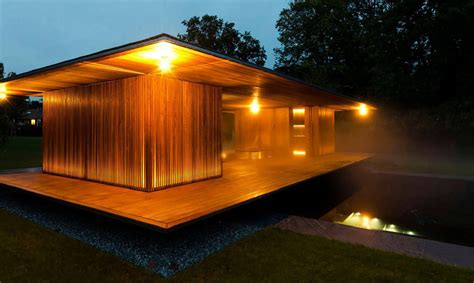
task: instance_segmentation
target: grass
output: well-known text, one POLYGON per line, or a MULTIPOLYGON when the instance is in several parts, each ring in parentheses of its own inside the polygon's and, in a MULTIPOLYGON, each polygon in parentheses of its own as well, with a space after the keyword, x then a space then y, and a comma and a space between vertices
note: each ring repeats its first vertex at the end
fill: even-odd
POLYGON ((0 282, 30 281, 47 281, 51 282, 72 281, 92 282, 107 281, 131 281, 138 277, 141 281, 153 280, 157 277, 152 274, 100 251, 51 230, 43 228, 26 220, 0 210, 0 282))
POLYGON ((41 166, 42 162, 42 137, 10 137, 5 145, 0 146, 0 170, 9 169, 24 168, 33 167, 37 167, 41 166))
POLYGON ((19 217, 0 210, 0 282, 23 281, 98 281, 103 282, 132 281, 136 282, 189 281, 214 282, 231 281, 235 282, 248 281, 338 281, 397 281, 426 282, 430 281, 443 282, 471 282, 474 278, 474 271, 439 264, 425 260, 380 251, 312 236, 302 235, 274 228, 265 229, 209 257, 202 262, 167 279, 151 273, 144 269, 136 267, 120 259, 58 233, 42 227, 19 217))

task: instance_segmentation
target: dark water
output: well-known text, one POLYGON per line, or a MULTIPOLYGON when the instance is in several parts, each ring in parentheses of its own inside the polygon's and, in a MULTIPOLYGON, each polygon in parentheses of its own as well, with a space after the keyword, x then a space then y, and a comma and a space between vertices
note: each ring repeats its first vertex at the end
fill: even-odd
POLYGON ((354 226, 365 228, 376 229, 374 222, 379 222, 379 230, 387 230, 400 233, 414 235, 435 240, 465 245, 474 246, 474 182, 444 179, 372 174, 359 167, 344 170, 304 184, 274 198, 275 209, 285 210, 290 214, 348 224, 354 226), (353 221, 357 212, 360 221, 353 221), (365 226, 361 218, 365 218, 365 226), (352 215, 352 219, 346 220, 352 215))

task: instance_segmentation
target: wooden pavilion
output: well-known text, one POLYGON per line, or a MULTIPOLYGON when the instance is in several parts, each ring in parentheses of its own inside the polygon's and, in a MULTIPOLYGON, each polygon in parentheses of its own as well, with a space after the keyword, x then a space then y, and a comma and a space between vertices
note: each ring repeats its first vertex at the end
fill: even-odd
POLYGON ((335 153, 334 111, 353 110, 366 111, 373 108, 352 99, 261 67, 186 43, 168 35, 162 35, 98 52, 28 72, 0 81, 0 90, 7 95, 43 96, 43 172, 25 172, 0 175, 0 184, 152 225, 159 228, 168 229, 252 200, 291 185, 365 159, 369 154, 335 153))

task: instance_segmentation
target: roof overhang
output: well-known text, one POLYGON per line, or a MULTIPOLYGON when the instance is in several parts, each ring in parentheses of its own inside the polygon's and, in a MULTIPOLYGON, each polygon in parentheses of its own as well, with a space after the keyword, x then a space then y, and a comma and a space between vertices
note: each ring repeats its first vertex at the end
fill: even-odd
POLYGON ((1 86, 8 95, 40 96, 45 92, 81 85, 93 84, 145 74, 154 73, 186 81, 199 83, 222 87, 224 108, 230 109, 246 106, 253 97, 258 97, 261 107, 305 106, 323 106, 337 110, 349 110, 358 109, 361 103, 355 100, 330 90, 321 88, 263 67, 241 61, 231 57, 193 45, 166 34, 157 36, 98 52, 20 74, 0 81, 1 86), (167 42, 172 47, 175 57, 172 63, 172 68, 169 72, 163 73, 158 68, 157 59, 146 55, 154 51, 161 42, 167 42))

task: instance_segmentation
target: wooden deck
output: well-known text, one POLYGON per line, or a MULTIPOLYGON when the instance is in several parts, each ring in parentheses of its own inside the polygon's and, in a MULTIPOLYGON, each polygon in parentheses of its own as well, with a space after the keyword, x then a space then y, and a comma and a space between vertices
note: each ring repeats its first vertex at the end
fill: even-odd
POLYGON ((371 155, 362 153, 335 153, 314 158, 296 158, 281 160, 239 160, 225 162, 223 168, 224 176, 220 178, 189 184, 149 193, 109 185, 33 172, 1 174, 0 183, 12 187, 77 205, 83 207, 148 224, 157 228, 168 229, 264 196, 283 188, 355 163, 367 159, 371 155))

